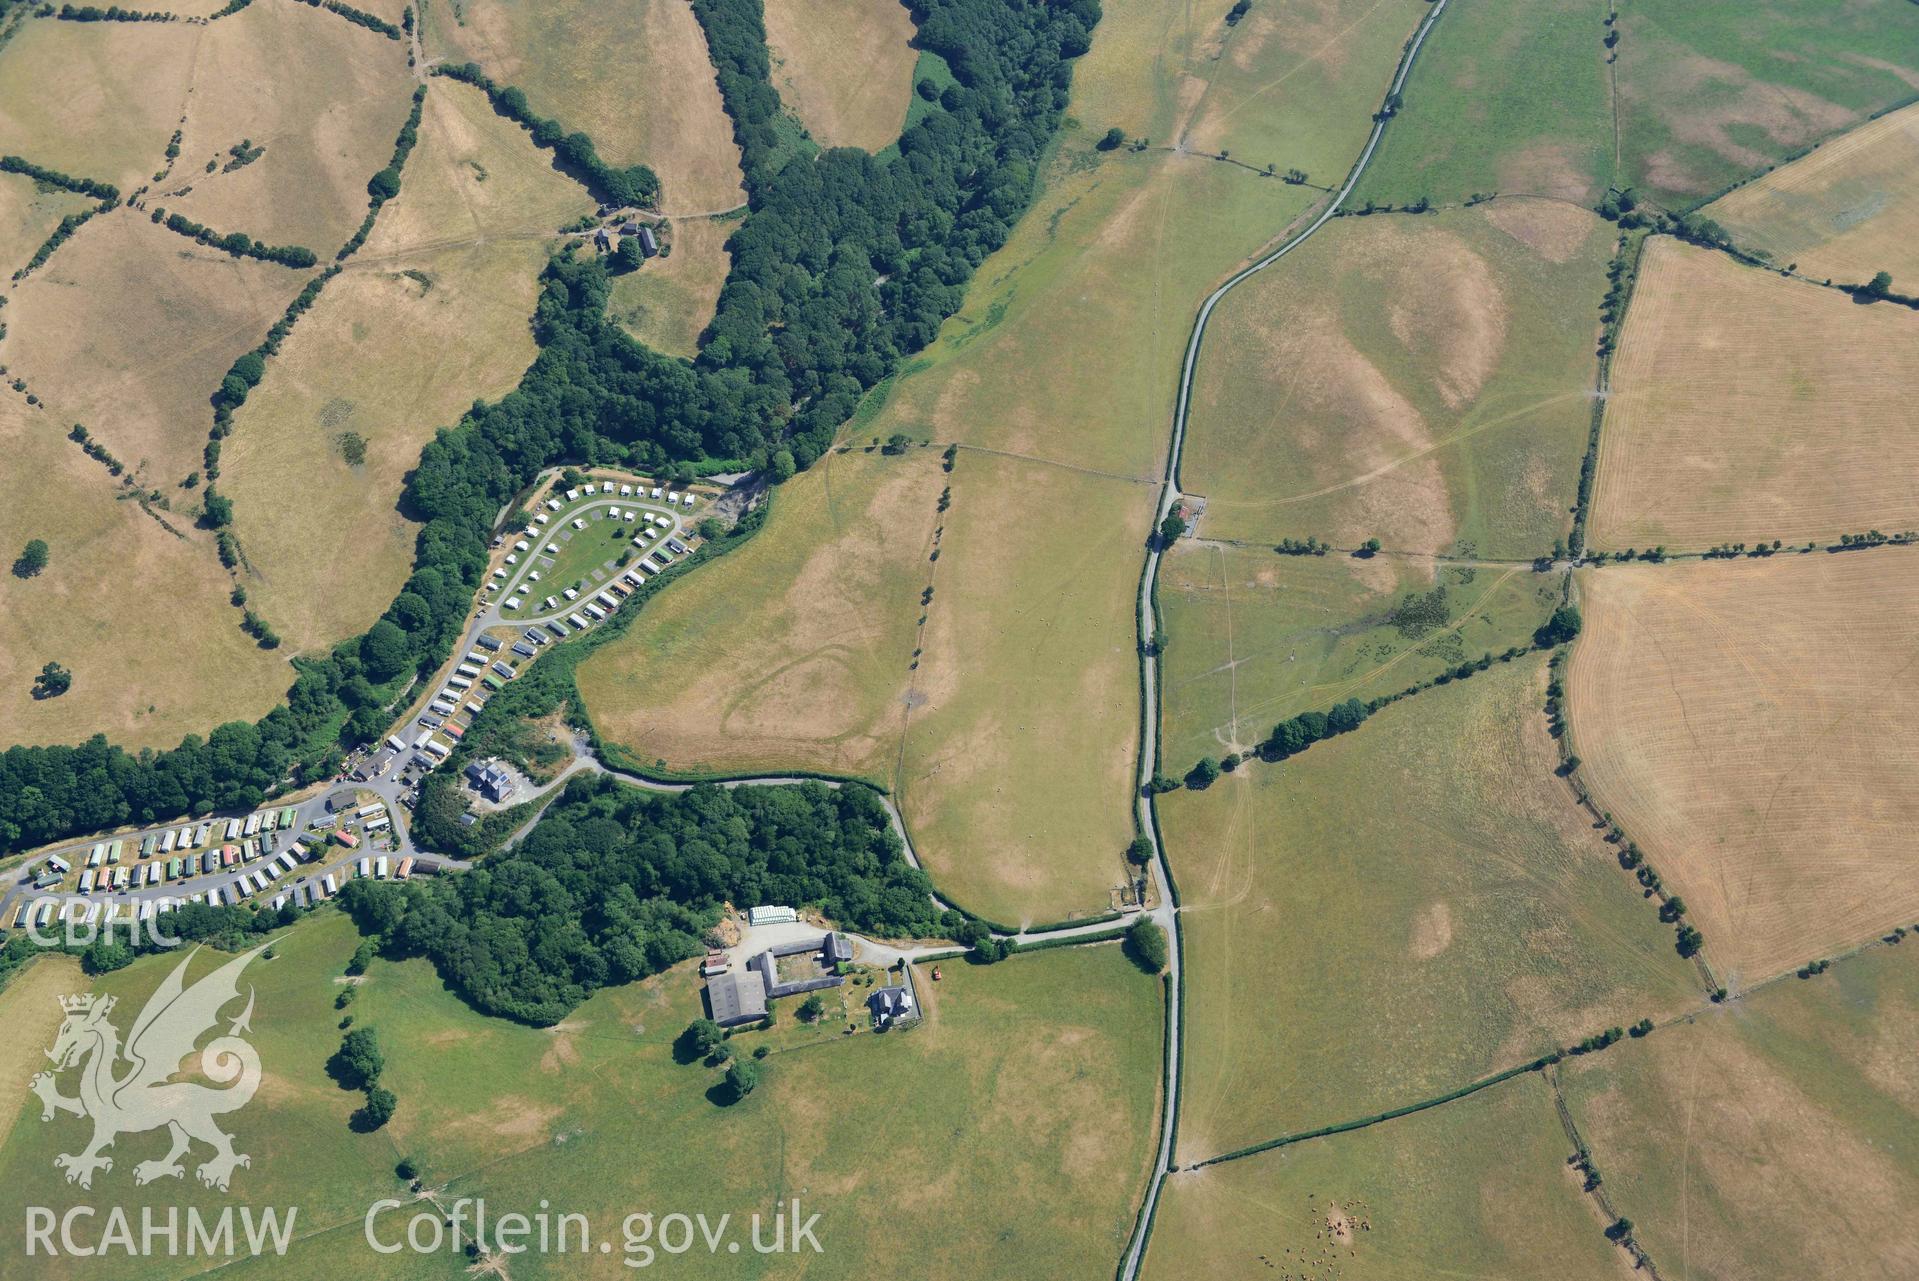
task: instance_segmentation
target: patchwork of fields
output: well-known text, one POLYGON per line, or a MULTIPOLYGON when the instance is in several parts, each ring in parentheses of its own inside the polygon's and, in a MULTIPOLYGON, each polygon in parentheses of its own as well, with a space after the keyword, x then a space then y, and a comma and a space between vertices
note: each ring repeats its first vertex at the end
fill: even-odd
POLYGON ((903 128, 914 87, 915 51, 908 45, 916 33, 909 9, 896 0, 772 0, 764 6, 768 48, 774 66, 773 81, 783 101, 822 147, 853 146, 877 153, 897 139, 903 128))

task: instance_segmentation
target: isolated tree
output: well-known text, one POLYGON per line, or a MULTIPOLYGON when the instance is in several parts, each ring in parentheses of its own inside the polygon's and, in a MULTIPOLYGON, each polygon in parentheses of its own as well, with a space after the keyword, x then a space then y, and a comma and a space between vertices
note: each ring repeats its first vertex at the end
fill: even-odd
POLYGON ((1547 622, 1537 629, 1534 635, 1535 645, 1541 648, 1548 648, 1571 641, 1581 632, 1582 620, 1579 610, 1573 605, 1562 605, 1556 609, 1547 622))
POLYGON ((1143 866, 1151 862, 1153 857, 1154 847, 1150 838, 1142 834, 1135 837, 1128 848, 1127 856, 1131 862, 1143 866))
POLYGON ((1865 292, 1869 295, 1876 298, 1886 298, 1890 292, 1893 280, 1889 272, 1881 271, 1876 274, 1865 288, 1865 292))
POLYGON ((762 1070, 759 1064, 752 1060, 736 1060, 726 1073, 726 1082, 733 1092, 735 1099, 742 1099, 753 1091, 759 1084, 762 1070))
POLYGON ((46 541, 35 538, 26 543, 21 554, 14 563, 13 570, 15 576, 24 579, 34 577, 43 571, 49 562, 49 549, 46 541))
POLYGON ((1167 545, 1173 544, 1186 532, 1188 525, 1184 518, 1176 512, 1171 512, 1160 523, 1159 532, 1162 542, 1167 545))
POLYGON ((1149 973, 1158 974, 1164 971, 1168 958, 1167 942, 1163 929, 1156 923, 1145 917, 1140 917, 1128 931, 1125 937, 1125 947, 1130 957, 1149 973))
POLYGON ((389 1090, 382 1087, 368 1089, 365 1104, 354 1116, 355 1127, 362 1130, 376 1130, 384 1126, 392 1117, 397 1107, 397 1097, 389 1090))
POLYGON ((693 1021, 688 1027, 685 1034, 689 1042, 701 1056, 710 1056, 724 1046, 725 1040, 724 1032, 715 1021, 707 1018, 701 1018, 693 1021))
POLYGON ((810 994, 800 1005, 797 1010, 797 1015, 802 1021, 811 1023, 817 1021, 824 1012, 824 1004, 818 993, 810 994))
POLYGON ((1118 127, 1111 127, 1096 145, 1100 151, 1109 151, 1114 150, 1123 145, 1125 138, 1123 130, 1118 127))
POLYGON ((1201 758, 1187 775, 1187 785, 1194 790, 1204 790, 1217 780, 1221 771, 1216 761, 1211 758, 1201 758))
POLYGON ((1362 556, 1370 557, 1380 552, 1382 548, 1382 543, 1376 536, 1368 539, 1361 545, 1360 551, 1362 556))
POLYGON ((33 686, 32 695, 38 701, 63 695, 72 685, 72 674, 56 661, 50 661, 44 665, 33 686))
POLYGON ((615 268, 621 272, 629 272, 639 269, 644 263, 644 255, 639 237, 634 235, 623 237, 613 255, 615 268))
POLYGON ((380 1049, 376 1030, 370 1026, 355 1028, 348 1032, 329 1066, 333 1076, 345 1086, 370 1088, 376 1085, 384 1067, 383 1055, 380 1049))

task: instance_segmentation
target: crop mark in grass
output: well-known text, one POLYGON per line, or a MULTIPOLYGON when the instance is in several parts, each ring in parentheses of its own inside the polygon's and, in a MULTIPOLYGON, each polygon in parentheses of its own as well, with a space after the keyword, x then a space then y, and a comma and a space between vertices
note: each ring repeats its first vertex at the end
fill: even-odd
MULTIPOLYGON (((1311 53, 1304 56, 1290 68, 1248 95, 1232 108, 1221 115, 1212 123, 1219 124, 1231 118, 1270 91, 1278 88, 1300 71, 1319 63, 1323 56, 1345 41, 1355 30, 1364 25, 1385 5, 1386 0, 1375 0, 1374 4, 1311 53)), ((1213 89, 1214 81, 1209 78, 1207 90, 1180 130, 1180 147, 1184 148, 1185 138, 1194 120, 1198 119, 1213 89)))

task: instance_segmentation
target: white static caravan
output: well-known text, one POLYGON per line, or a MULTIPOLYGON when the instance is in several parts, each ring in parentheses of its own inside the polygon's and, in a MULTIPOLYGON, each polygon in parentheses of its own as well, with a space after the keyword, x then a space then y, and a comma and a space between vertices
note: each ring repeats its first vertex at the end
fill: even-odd
POLYGON ((104 844, 96 844, 90 848, 86 860, 86 866, 90 868, 100 866, 104 860, 106 848, 104 844))
POLYGON ((630 584, 632 587, 637 588, 643 585, 645 581, 644 576, 633 571, 628 571, 622 574, 622 580, 630 584))
POLYGON ((286 903, 289 897, 288 893, 283 891, 277 894, 270 900, 269 905, 270 909, 277 911, 281 909, 286 903))
POLYGON ((566 490, 565 497, 568 502, 576 501, 579 497, 581 491, 577 488, 566 490))
POLYGON ((364 830, 369 833, 384 830, 390 827, 390 820, 385 814, 368 820, 364 824, 364 830))
POLYGON ((389 874, 389 860, 385 855, 377 857, 374 861, 374 874, 376 879, 387 879, 389 874))
POLYGON ((456 668, 456 672, 460 675, 471 677, 476 676, 483 670, 483 663, 470 660, 461 664, 456 668))
POLYGON ((470 677, 457 674, 448 678, 447 685, 456 690, 465 690, 471 688, 474 682, 470 677))
POLYGON ((601 590, 595 598, 609 610, 617 610, 620 602, 605 590, 601 590))
POLYGON ((363 879, 370 876, 372 863, 370 858, 362 857, 356 863, 356 872, 357 876, 363 879))
POLYGON ((144 877, 144 884, 150 887, 158 884, 162 881, 163 867, 161 863, 155 862, 147 865, 144 877))
POLYGON ((586 614, 595 622, 603 620, 606 616, 605 612, 594 604, 590 602, 583 607, 586 614))
POLYGON ((598 492, 595 482, 585 482, 581 487, 582 491, 588 495, 592 495, 598 492))
POLYGON ((332 897, 336 892, 336 884, 334 874, 328 873, 322 877, 319 886, 322 897, 332 897))
POLYGON ((412 745, 415 750, 420 749, 424 747, 431 738, 431 731, 422 731, 414 741, 412 745))
POLYGON ((646 571, 656 575, 663 572, 663 567, 649 556, 642 559, 641 564, 646 571))
POLYGON ((437 759, 443 759, 450 754, 450 747, 436 740, 427 743, 424 750, 430 755, 437 759))
POLYGON ((243 824, 240 818, 234 818, 227 821, 225 831, 225 837, 226 841, 233 841, 241 836, 243 824))
POLYGON ((524 539, 515 541, 514 549, 519 552, 525 552, 530 550, 530 543, 524 539))
POLYGON ((634 492, 632 484, 623 483, 619 485, 619 494, 622 496, 631 496, 634 492))
POLYGON ((616 505, 611 505, 608 509, 607 514, 609 518, 616 519, 621 517, 622 513, 622 509, 616 505))
POLYGON ((397 752, 406 750, 406 742, 396 735, 390 735, 386 741, 387 746, 397 752))
POLYGON ((538 513, 535 517, 535 526, 543 526, 549 523, 550 519, 549 515, 545 513, 538 513))
POLYGON ((384 802, 373 802, 358 808, 356 815, 360 818, 367 818, 384 812, 386 808, 384 802))
POLYGON ((561 501, 557 499, 548 499, 545 504, 548 509, 556 512, 560 510, 563 505, 561 501))
POLYGON ((259 832, 262 821, 262 816, 257 813, 248 816, 243 826, 242 834, 247 837, 252 837, 259 832))
POLYGON ((577 611, 568 615, 568 621, 578 630, 584 631, 588 628, 589 624, 577 611))
POLYGON ((516 610, 520 608, 523 602, 523 598, 519 596, 514 596, 506 599, 504 603, 504 608, 511 610, 516 610))
POLYGON ((632 509, 628 509, 623 514, 622 519, 627 523, 633 523, 637 521, 638 517, 638 512, 632 509))
POLYGON ((212 839, 213 823, 203 823, 196 833, 195 842, 196 847, 205 846, 212 839))
POLYGON ((161 833, 157 847, 157 853, 168 854, 174 850, 176 841, 176 834, 171 830, 161 833))
POLYGON ((650 491, 650 495, 653 499, 657 499, 661 498, 663 491, 660 486, 654 485, 650 491))

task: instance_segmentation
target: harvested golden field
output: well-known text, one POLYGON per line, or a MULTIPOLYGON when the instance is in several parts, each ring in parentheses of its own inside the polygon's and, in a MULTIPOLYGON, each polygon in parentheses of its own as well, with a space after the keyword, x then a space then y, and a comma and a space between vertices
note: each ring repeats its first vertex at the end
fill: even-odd
POLYGON ((1564 1094, 1619 1213, 1628 1216, 1663 1276, 1678 1281, 1793 1281, 1816 1276, 1901 1281, 1919 1274, 1919 1076, 1912 1071, 1912 1042, 1919 1033, 1919 957, 1909 943, 1837 962, 1829 972, 1805 981, 1790 978, 1733 1004, 1561 1068, 1564 1094))
POLYGON ((147 201, 225 232, 240 231, 266 243, 304 245, 327 261, 357 228, 367 210, 367 182, 391 157, 395 137, 409 115, 414 79, 406 64, 406 46, 303 3, 258 3, 208 26, 195 61, 179 157, 167 181, 148 192, 147 201), (233 149, 245 143, 261 150, 257 159, 242 164, 233 149))
POLYGON ((801 768, 859 775, 890 786, 897 763, 921 592, 936 572, 930 560, 945 474, 936 451, 919 449, 899 457, 873 450, 829 454, 778 491, 766 527, 752 541, 653 600, 620 638, 596 651, 577 671, 578 686, 597 728, 640 760, 683 772, 765 772, 801 768))
POLYGON ((1192 1277, 1310 1278, 1314 1281, 1435 1281, 1439 1278, 1544 1278, 1617 1281, 1631 1274, 1622 1251, 1605 1241, 1602 1221, 1565 1164, 1573 1146, 1556 1118, 1550 1092, 1539 1074, 1529 1074, 1426 1112, 1359 1131, 1313 1140, 1228 1163, 1178 1172, 1169 1179, 1142 1274, 1148 1281, 1180 1281, 1192 1277))
POLYGON ((355 266, 391 266, 412 254, 509 240, 545 244, 563 226, 594 210, 593 200, 581 186, 552 168, 549 154, 534 146, 526 130, 494 112, 484 94, 473 87, 443 79, 434 81, 425 103, 417 148, 408 162, 400 194, 386 203, 363 250, 351 260, 355 266))
POLYGON ((1569 716, 1582 779, 1686 904, 1722 980, 1737 988, 1919 919, 1919 733, 1919 699, 1912 678, 1919 655, 1919 591, 1910 554, 1894 549, 1852 554, 1815 553, 1782 559, 1615 567, 1581 575, 1587 625, 1569 666, 1569 716))
POLYGON ((348 271, 332 282, 271 363, 265 380, 239 411, 223 451, 221 489, 235 504, 234 531, 245 555, 251 607, 272 624, 294 651, 325 647, 372 625, 410 572, 418 527, 396 510, 405 477, 436 430, 453 425, 475 398, 495 399, 513 389, 536 353, 529 325, 545 257, 539 242, 505 242, 412 255, 406 265, 348 271))
POLYGON ((1742 266, 1724 256, 1661 237, 1648 241, 1612 375, 1612 390, 1600 441, 1589 542, 1600 549, 1665 545, 1674 550, 1700 550, 1725 541, 1835 541, 1840 534, 1878 528, 1892 533, 1919 526, 1919 427, 1902 392, 1919 382, 1919 315, 1894 305, 1860 306, 1841 293, 1742 266))
POLYGON ((95 202, 56 188, 41 189, 36 180, 20 175, 0 174, 0 280, 5 280, 26 264, 64 217, 82 212, 95 202))
POLYGON ((1801 159, 1728 194, 1702 211, 1725 226, 1741 247, 1769 252, 1778 265, 1792 264, 1805 276, 1861 284, 1888 270, 1903 293, 1919 287, 1919 191, 1913 191, 1910 176, 1919 170, 1919 104, 1871 121, 1827 143, 1801 159))
POLYGON ((49 565, 35 578, 0 577, 0 721, 9 744, 76 743, 97 732, 130 749, 174 746, 185 733, 204 734, 227 719, 255 720, 282 699, 293 675, 284 658, 260 649, 239 630, 239 613, 227 604, 227 579, 208 536, 192 532, 189 518, 161 513, 183 536, 175 536, 128 498, 104 468, 65 438, 73 418, 58 409, 30 409, 10 391, 0 398, 0 456, 6 457, 4 501, 0 501, 0 545, 9 564, 29 539, 41 538, 49 544, 49 565), (40 702, 30 696, 34 679, 46 662, 57 661, 74 675, 68 693, 40 702))
POLYGON ((1183 902, 1186 1060, 1178 1140, 1181 1163, 1432 1098, 1602 1029, 1677 1011, 1703 999, 1697 975, 1673 947, 1673 937, 1553 772, 1557 752, 1544 718, 1545 658, 1537 653, 1387 706, 1354 729, 1277 764, 1248 762, 1202 791, 1181 790, 1161 797, 1158 811, 1183 902))
POLYGON ((200 470, 212 413, 207 401, 234 360, 258 344, 311 274, 211 250, 123 208, 92 219, 12 295, 0 360, 59 413, 64 427, 80 421, 147 486, 167 489, 178 503, 196 501, 199 492, 175 489, 185 477, 200 470))
POLYGON ((823 147, 852 146, 876 152, 898 139, 905 122, 917 53, 909 44, 917 32, 907 7, 898 0, 769 0, 764 15, 773 81, 785 106, 798 116, 812 138, 823 147))
POLYGON ((745 202, 730 119, 725 115, 702 29, 685 0, 620 0, 611 6, 582 0, 469 0, 460 7, 433 5, 426 20, 425 40, 429 58, 477 61, 495 80, 522 88, 535 110, 558 119, 565 128, 589 133, 603 157, 614 164, 647 163, 661 179, 663 209, 677 215, 731 209, 745 202))
POLYGON ((697 354, 699 337, 714 316, 717 301, 732 263, 724 244, 738 225, 737 221, 708 218, 682 218, 673 221, 667 240, 671 252, 648 260, 641 269, 612 277, 608 314, 638 340, 658 351, 691 358, 697 354))
POLYGON ((184 110, 191 66, 197 47, 210 27, 171 23, 80 22, 29 20, 0 50, 0 152, 19 154, 43 166, 115 185, 129 193, 164 165, 164 149, 184 110))
POLYGON ((1194 381, 1192 434, 1182 468, 1183 489, 1208 499, 1200 530, 1206 536, 1260 542, 1316 536, 1348 549, 1377 536, 1388 549, 1517 558, 1544 554, 1568 531, 1591 420, 1597 308, 1613 237, 1599 218, 1560 203, 1514 199, 1422 218, 1355 218, 1336 221, 1296 252, 1227 296, 1216 311, 1194 381))

